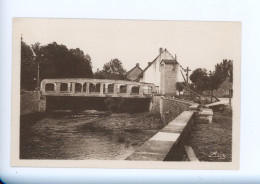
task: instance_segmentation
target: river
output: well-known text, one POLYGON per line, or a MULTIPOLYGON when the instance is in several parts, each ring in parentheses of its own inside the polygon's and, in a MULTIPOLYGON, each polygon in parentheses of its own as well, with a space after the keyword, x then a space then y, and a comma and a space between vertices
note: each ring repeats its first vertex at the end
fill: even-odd
POLYGON ((101 160, 123 160, 134 152, 141 145, 155 134, 164 126, 159 117, 148 113, 124 114, 113 114, 106 116, 93 116, 80 113, 47 114, 47 113, 42 116, 44 117, 29 121, 29 119, 21 121, 20 152, 20 159, 59 159, 84 160, 88 159, 101 160))

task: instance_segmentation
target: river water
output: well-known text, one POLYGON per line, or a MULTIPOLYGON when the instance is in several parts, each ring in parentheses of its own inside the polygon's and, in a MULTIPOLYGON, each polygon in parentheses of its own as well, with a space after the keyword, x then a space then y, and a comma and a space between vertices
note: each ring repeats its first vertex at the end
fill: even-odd
POLYGON ((33 122, 21 122, 21 127, 22 127, 20 140, 20 159, 62 159, 83 160, 87 159, 104 160, 123 160, 130 155, 140 146, 160 130, 163 126, 160 120, 160 118, 152 116, 148 113, 141 113, 137 114, 114 114, 104 117, 93 117, 80 114, 54 115, 46 115, 42 118, 33 122))

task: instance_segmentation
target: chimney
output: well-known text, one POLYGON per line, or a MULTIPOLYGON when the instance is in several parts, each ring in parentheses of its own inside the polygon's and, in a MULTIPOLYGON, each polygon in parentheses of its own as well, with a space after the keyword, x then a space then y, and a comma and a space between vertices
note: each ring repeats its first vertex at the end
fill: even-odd
POLYGON ((136 67, 139 67, 139 63, 136 63, 136 67))
POLYGON ((152 63, 153 62, 148 62, 148 66, 150 66, 152 63))
POLYGON ((162 54, 163 50, 162 46, 159 50, 159 54, 162 54))

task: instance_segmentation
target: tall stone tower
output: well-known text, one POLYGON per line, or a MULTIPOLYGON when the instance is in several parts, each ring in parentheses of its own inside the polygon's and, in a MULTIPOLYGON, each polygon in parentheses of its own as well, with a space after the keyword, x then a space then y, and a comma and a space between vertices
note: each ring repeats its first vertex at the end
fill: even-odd
POLYGON ((160 92, 162 95, 169 95, 171 96, 176 95, 176 87, 178 72, 179 68, 179 64, 177 63, 176 58, 174 59, 162 59, 161 63, 160 64, 160 81, 161 85, 160 92))

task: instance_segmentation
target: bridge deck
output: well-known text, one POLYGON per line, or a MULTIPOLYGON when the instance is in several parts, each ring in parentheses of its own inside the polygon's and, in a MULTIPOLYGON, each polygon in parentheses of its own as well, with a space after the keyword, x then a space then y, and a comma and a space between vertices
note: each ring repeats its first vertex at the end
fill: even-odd
POLYGON ((46 79, 42 80, 41 85, 41 94, 44 96, 75 96, 98 97, 117 97, 138 98, 151 98, 152 94, 156 93, 155 85, 150 83, 145 83, 130 81, 119 80, 97 79, 93 79, 82 78, 78 79, 46 79))

